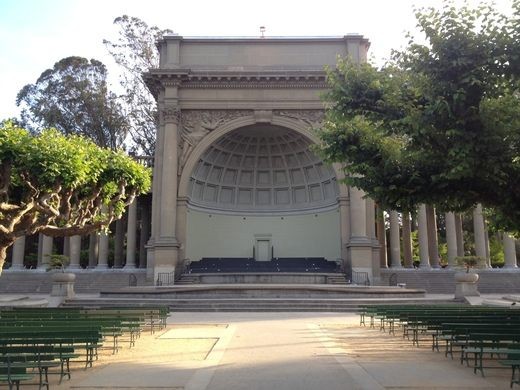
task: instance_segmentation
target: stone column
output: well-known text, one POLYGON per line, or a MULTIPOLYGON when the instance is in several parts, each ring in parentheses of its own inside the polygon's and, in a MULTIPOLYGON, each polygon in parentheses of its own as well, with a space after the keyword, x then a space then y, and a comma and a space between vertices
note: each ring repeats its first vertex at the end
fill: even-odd
POLYGON ((401 268, 400 237, 399 215, 397 211, 392 210, 390 213, 390 243, 391 265, 392 268, 401 268))
POLYGON ((377 235, 380 247, 380 268, 388 268, 387 249, 386 231, 384 211, 378 206, 377 217, 377 235))
POLYGON ((99 252, 98 263, 96 269, 107 269, 108 267, 109 242, 109 238, 107 234, 103 232, 101 232, 99 236, 99 252))
POLYGON ((91 268, 95 268, 97 264, 97 260, 99 255, 98 232, 94 232, 89 235, 89 260, 88 267, 91 268))
POLYGON ((447 244, 447 251, 448 263, 449 267, 455 267, 455 258, 458 254, 457 245, 457 240, 456 225, 455 214, 452 212, 447 212, 445 215, 446 234, 447 244))
POLYGON ((426 205, 420 204, 418 212, 418 239, 419 243, 420 263, 420 268, 430 268, 430 262, 428 244, 428 229, 427 218, 426 205))
POLYGON ((409 212, 402 212, 402 234, 403 246, 404 268, 413 268, 413 249, 411 231, 411 221, 409 212))
POLYGON ((70 237, 63 237, 63 253, 61 253, 65 256, 70 257, 70 237))
POLYGON ((135 200, 128 206, 127 231, 127 239, 126 256, 126 260, 125 269, 132 269, 136 268, 136 241, 137 219, 137 200, 135 200))
POLYGON ((139 268, 147 268, 147 259, 146 244, 150 236, 150 212, 148 204, 142 204, 141 210, 141 225, 139 241, 139 268))
POLYGON ((81 241, 81 236, 77 235, 75 235, 70 237, 70 264, 68 268, 73 269, 79 269, 80 267, 80 263, 81 241))
POLYGON ((11 270, 20 270, 24 269, 23 260, 24 262, 25 249, 25 245, 26 237, 24 236, 20 236, 22 237, 17 238, 14 244, 13 243, 12 259, 11 270))
POLYGON ((438 245, 437 230, 436 215, 434 207, 430 205, 426 205, 427 218, 428 234, 428 246, 430 262, 431 267, 436 268, 440 268, 439 260, 438 245))
POLYGON ((38 265, 38 269, 41 270, 45 271, 50 260, 50 255, 52 255, 53 249, 53 238, 42 234, 41 237, 41 259, 38 265))
POLYGON ((512 269, 513 268, 517 268, 517 259, 516 254, 515 241, 513 237, 507 233, 503 233, 504 249, 504 253, 505 261, 504 268, 512 269))
POLYGON ((381 279, 380 264, 380 246, 376 234, 376 228, 375 215, 376 209, 374 200, 370 198, 366 198, 366 207, 367 235, 370 240, 372 244, 372 269, 373 277, 374 281, 379 281, 381 279))
POLYGON ((114 247, 114 268, 121 268, 123 263, 124 243, 124 236, 125 236, 123 216, 121 219, 117 220, 115 224, 114 247))
POLYGON ((482 212, 482 205, 478 204, 473 212, 473 223, 474 227, 475 247, 476 255, 485 259, 487 259, 486 252, 485 228, 484 219, 482 212))
POLYGON ((455 226, 456 230, 457 246, 457 256, 465 256, 464 247, 463 223, 462 216, 461 214, 460 214, 455 214, 455 226))

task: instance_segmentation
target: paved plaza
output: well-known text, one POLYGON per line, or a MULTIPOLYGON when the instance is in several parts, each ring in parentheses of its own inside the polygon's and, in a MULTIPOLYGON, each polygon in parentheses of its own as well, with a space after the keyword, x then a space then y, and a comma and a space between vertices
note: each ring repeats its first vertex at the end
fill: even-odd
POLYGON ((391 336, 378 330, 359 326, 359 315, 348 313, 221 313, 173 313, 168 320, 168 328, 152 334, 144 332, 134 348, 123 347, 117 355, 104 350, 92 369, 84 370, 80 366, 75 367, 72 380, 63 382, 59 387, 53 378, 50 388, 91 390, 104 389, 267 390, 432 389, 509 389, 510 369, 488 369, 485 378, 473 374, 472 369, 444 356, 443 352, 431 352, 431 340, 426 337, 420 347, 414 347, 410 341, 402 339, 401 335, 391 336))

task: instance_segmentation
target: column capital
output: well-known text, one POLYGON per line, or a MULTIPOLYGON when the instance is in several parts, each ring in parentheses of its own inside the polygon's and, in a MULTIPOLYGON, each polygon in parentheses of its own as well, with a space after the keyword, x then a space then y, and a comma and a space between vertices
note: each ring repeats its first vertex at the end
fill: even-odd
POLYGON ((169 123, 178 125, 180 121, 181 117, 181 112, 178 106, 170 105, 166 105, 161 111, 161 113, 163 120, 164 123, 169 123))

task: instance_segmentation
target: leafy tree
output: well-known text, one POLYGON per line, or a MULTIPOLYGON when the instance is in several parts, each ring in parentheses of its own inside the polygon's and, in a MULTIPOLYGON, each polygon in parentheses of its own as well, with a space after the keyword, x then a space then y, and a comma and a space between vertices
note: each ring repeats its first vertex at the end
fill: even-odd
POLYGON ((331 90, 326 97, 329 105, 325 123, 319 134, 322 140, 321 152, 328 161, 344 163, 348 175, 347 182, 362 189, 384 207, 411 212, 419 203, 433 204, 442 210, 463 211, 479 203, 493 210, 496 224, 508 230, 520 232, 520 96, 519 92, 520 58, 520 2, 514 1, 514 17, 509 18, 499 14, 488 4, 475 9, 464 7, 458 10, 448 1, 441 10, 429 8, 416 11, 417 23, 426 37, 427 44, 418 44, 412 39, 404 51, 394 53, 392 61, 380 69, 368 64, 356 64, 347 59, 339 61, 337 69, 328 72, 331 90))
POLYGON ((0 270, 5 260, 7 248, 14 243, 17 237, 41 232, 50 236, 61 236, 82 235, 106 227, 112 221, 120 217, 126 205, 132 202, 135 196, 148 191, 151 182, 150 171, 127 156, 122 152, 96 146, 93 142, 78 136, 66 136, 54 129, 45 130, 36 136, 10 123, 4 123, 0 130, 0 270))
POLYGON ((156 126, 158 115, 155 101, 148 89, 143 78, 143 74, 152 68, 157 68, 159 64, 159 55, 156 45, 156 41, 165 35, 173 33, 170 29, 162 30, 155 26, 150 26, 140 19, 125 15, 115 19, 114 23, 119 27, 119 39, 115 42, 104 40, 105 45, 117 64, 121 66, 123 70, 121 75, 120 82, 124 90, 122 97, 130 126, 130 134, 134 144, 132 148, 134 152, 143 153, 149 156, 153 156, 155 148, 156 126))
POLYGON ((35 131, 44 128, 53 127, 65 134, 73 134, 86 136, 102 147, 109 147, 113 149, 122 146, 128 128, 128 124, 115 94, 108 90, 107 81, 107 70, 104 64, 94 59, 90 60, 80 57, 67 57, 55 63, 52 69, 48 69, 42 73, 35 83, 24 86, 17 95, 17 105, 22 107, 21 116, 23 125, 35 131))

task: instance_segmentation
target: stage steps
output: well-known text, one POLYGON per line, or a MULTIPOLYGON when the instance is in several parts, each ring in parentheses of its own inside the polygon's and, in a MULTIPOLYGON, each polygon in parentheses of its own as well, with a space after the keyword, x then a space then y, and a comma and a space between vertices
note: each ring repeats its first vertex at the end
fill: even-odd
POLYGON ((378 304, 410 304, 419 303, 423 304, 444 303, 451 302, 446 300, 407 298, 383 299, 288 299, 284 298, 278 299, 163 299, 137 298, 92 298, 90 299, 76 299, 67 301, 61 306, 73 307, 145 306, 167 305, 175 312, 300 312, 356 312, 361 305, 378 304))

